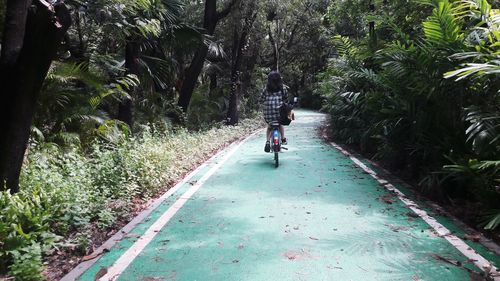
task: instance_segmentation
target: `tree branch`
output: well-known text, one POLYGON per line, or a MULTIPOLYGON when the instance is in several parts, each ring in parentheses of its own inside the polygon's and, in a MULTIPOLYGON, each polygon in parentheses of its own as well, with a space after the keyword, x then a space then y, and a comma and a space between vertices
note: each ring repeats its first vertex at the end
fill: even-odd
MULTIPOLYGON (((301 27, 301 20, 298 20, 295 24, 291 32, 291 34, 286 44, 286 48, 288 49, 294 44, 294 40, 296 35, 296 32, 299 27, 301 27)), ((300 19, 306 15, 310 10, 312 6, 312 4, 308 3, 310 4, 306 4, 304 12, 300 14, 297 18, 300 19)), ((280 51, 282 49, 283 45, 280 47, 280 51)))
POLYGON ((227 16, 228 16, 231 11, 233 7, 238 1, 239 0, 231 0, 223 10, 219 12, 217 12, 217 17, 216 15, 217 21, 219 21, 227 16))

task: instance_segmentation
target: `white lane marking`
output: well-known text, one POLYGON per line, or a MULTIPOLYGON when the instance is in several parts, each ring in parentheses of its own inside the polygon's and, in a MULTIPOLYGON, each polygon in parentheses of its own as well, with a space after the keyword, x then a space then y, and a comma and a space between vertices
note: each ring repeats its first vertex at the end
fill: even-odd
POLYGON ((453 235, 451 231, 441 224, 434 218, 427 214, 427 212, 421 209, 416 203, 409 199, 398 189, 387 181, 379 177, 377 173, 340 146, 332 142, 331 145, 353 161, 359 167, 375 179, 388 190, 395 193, 397 196, 405 205, 419 216, 437 232, 439 236, 444 238, 480 269, 491 277, 492 277, 494 281, 500 281, 500 274, 497 268, 486 259, 479 254, 458 237, 453 235))
POLYGON ((237 150, 243 143, 261 131, 261 129, 246 138, 235 146, 195 184, 180 197, 156 222, 120 257, 108 270, 106 274, 99 279, 101 281, 116 280, 132 262, 153 239, 171 219, 183 206, 201 187, 237 150))
MULTIPOLYGON (((188 182, 199 172, 228 150, 224 149, 212 156, 202 164, 192 171, 173 187, 168 190, 167 192, 157 199, 123 228, 110 238, 100 247, 94 251, 98 257, 94 259, 87 261, 81 263, 59 281, 72 281, 76 280, 86 271, 100 259, 99 255, 112 248, 119 242, 139 224, 161 205, 167 199, 179 190, 182 186, 188 182)), ((236 140, 227 147, 231 147, 233 144, 241 142, 241 140, 236 140)), ((251 135, 261 132, 264 129, 259 129, 251 135)))

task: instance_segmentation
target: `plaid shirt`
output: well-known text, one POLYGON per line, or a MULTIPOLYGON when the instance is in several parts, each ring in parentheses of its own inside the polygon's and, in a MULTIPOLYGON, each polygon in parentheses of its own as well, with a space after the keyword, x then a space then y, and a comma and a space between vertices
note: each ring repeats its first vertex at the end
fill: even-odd
POLYGON ((283 103, 287 101, 288 98, 286 88, 281 91, 272 93, 268 92, 266 88, 265 88, 262 93, 259 99, 259 103, 264 105, 263 113, 265 121, 269 124, 274 123, 279 121, 280 117, 280 108, 283 103))

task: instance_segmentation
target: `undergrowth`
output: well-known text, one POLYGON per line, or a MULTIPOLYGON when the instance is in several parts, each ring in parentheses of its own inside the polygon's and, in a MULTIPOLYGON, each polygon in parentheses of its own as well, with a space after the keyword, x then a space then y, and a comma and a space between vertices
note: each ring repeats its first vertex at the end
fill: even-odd
POLYGON ((112 226, 115 221, 126 216, 133 206, 137 199, 146 200, 163 190, 178 179, 195 165, 232 141, 251 132, 263 125, 259 120, 245 120, 236 127, 217 126, 209 130, 197 132, 189 132, 185 130, 159 132, 155 128, 145 127, 140 135, 116 142, 96 142, 89 150, 84 152, 78 147, 61 147, 51 143, 31 144, 21 178, 21 192, 12 196, 9 192, 0 192, 0 272, 6 272, 17 280, 43 280, 43 257, 60 248, 71 248, 79 254, 85 254, 91 242, 91 230, 97 228, 104 231, 112 226))

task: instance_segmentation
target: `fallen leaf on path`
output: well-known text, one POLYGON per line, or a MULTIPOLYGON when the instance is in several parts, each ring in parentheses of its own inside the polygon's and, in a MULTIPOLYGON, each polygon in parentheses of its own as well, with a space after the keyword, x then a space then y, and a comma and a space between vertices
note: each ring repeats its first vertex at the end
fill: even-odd
POLYGON ((400 226, 391 225, 387 224, 383 224, 388 227, 394 232, 407 231, 408 229, 408 227, 400 226))
POLYGON ((145 277, 141 280, 144 281, 159 281, 163 280, 162 278, 158 277, 145 277))
POLYGON ((82 260, 83 261, 87 261, 92 260, 98 257, 107 252, 109 252, 109 249, 106 248, 101 251, 95 251, 91 254, 83 257, 82 260))
POLYGON ((356 266, 366 272, 368 272, 368 270, 367 270, 362 267, 358 265, 356 266))
POLYGON ((311 259, 313 258, 307 251, 306 253, 303 249, 299 251, 293 250, 288 251, 283 254, 284 257, 291 261, 296 260, 307 258, 307 259, 311 259))
POLYGON ((99 280, 100 278, 106 275, 108 271, 107 268, 103 268, 99 270, 96 274, 94 280, 95 281, 99 280))
POLYGON ((395 196, 393 195, 387 195, 380 197, 379 200, 384 203, 389 204, 393 204, 394 202, 393 197, 395 196))
POLYGON ((471 235, 467 234, 465 235, 464 235, 463 239, 466 240, 472 241, 475 242, 480 242, 481 238, 481 235, 479 234, 471 235))
POLYGON ((287 252, 283 255, 289 260, 293 260, 297 259, 300 255, 300 253, 292 251, 288 251, 290 252, 287 252))
POLYGON ((84 256, 82 259, 83 262, 87 261, 92 260, 102 255, 102 253, 93 253, 90 255, 84 256))
POLYGON ((433 253, 434 254, 430 254, 430 256, 439 261, 440 261, 453 265, 458 266, 462 266, 462 263, 459 261, 447 258, 433 253))
POLYGON ((420 216, 413 212, 409 212, 405 214, 409 217, 416 218, 417 218, 420 216))
POLYGON ((314 240, 320 240, 318 238, 312 237, 310 235, 309 239, 314 240))

